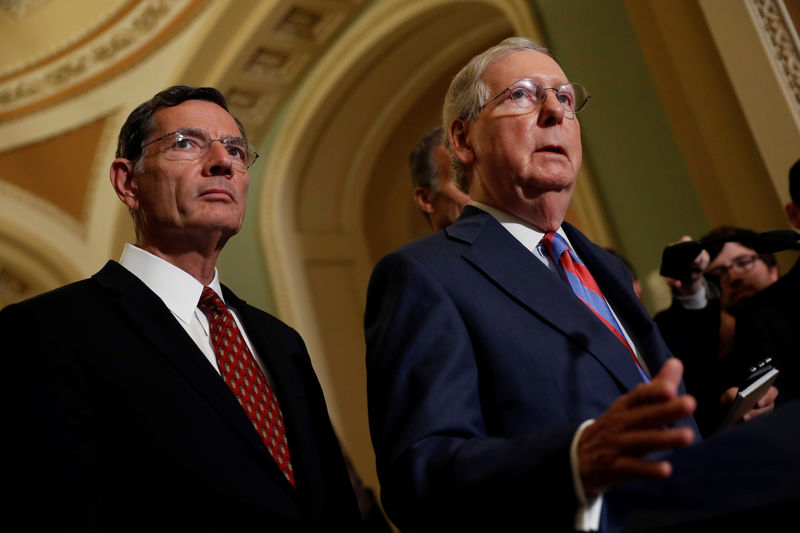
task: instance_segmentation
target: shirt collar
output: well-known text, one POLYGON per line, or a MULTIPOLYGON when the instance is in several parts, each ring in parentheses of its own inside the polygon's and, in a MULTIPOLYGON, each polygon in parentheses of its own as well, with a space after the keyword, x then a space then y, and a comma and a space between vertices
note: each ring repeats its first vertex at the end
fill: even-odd
MULTIPOLYGON (((530 251, 536 253, 536 248, 545 234, 544 232, 532 224, 500 210, 473 200, 471 204, 488 213, 494 218, 525 247, 530 251)), ((556 233, 562 236, 571 248, 571 243, 560 225, 556 233)))
MULTIPOLYGON (((131 244, 126 244, 119 263, 137 277, 160 298, 171 312, 181 321, 189 323, 200 299, 204 286, 188 273, 163 259, 131 244)), ((214 278, 209 285, 222 299, 223 297, 218 277, 218 272, 215 267, 214 278)))

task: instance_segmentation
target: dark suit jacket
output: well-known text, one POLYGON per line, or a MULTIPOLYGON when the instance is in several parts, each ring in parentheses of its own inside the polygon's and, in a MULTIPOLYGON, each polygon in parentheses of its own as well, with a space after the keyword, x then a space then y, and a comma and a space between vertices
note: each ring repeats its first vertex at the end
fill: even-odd
POLYGON ((791 270, 775 283, 749 299, 737 315, 736 340, 733 356, 739 367, 746 369, 749 365, 768 356, 774 357, 781 372, 775 384, 780 391, 776 404, 780 405, 800 398, 800 260, 791 270))
MULTIPOLYGON (((628 351, 562 281, 517 241, 492 216, 469 206, 455 224, 439 233, 406 246, 382 259, 374 270, 369 287, 365 319, 370 424, 386 513, 402 528, 413 530, 513 530, 520 522, 540 526, 542 531, 571 530, 576 505, 569 460, 569 446, 579 424, 604 412, 616 398, 642 382, 628 351)), ((630 278, 622 262, 592 243, 566 222, 564 229, 577 252, 592 273, 654 375, 670 354, 652 321, 632 291, 630 278)))
POLYGON ((686 309, 675 298, 669 308, 654 315, 654 321, 672 354, 681 360, 684 366, 684 379, 687 391, 697 399, 697 407, 694 416, 703 436, 708 436, 718 429, 727 411, 720 404, 720 397, 726 389, 739 383, 742 379, 729 375, 730 366, 717 360, 720 344, 720 337, 719 333, 721 317, 720 298, 709 298, 707 305, 701 309, 686 309))
POLYGON ((10 511, 31 529, 123 531, 127 530, 234 531, 247 528, 265 531, 310 531, 355 530, 358 526, 357 506, 321 391, 300 335, 273 317, 250 306, 223 288, 226 301, 237 311, 254 346, 269 371, 284 417, 297 488, 290 487, 230 390, 158 297, 118 263, 110 262, 94 276, 0 311, 0 336, 7 340, 4 353, 14 392, 11 438, 16 450, 9 455, 14 471, 7 483, 14 494, 10 511))

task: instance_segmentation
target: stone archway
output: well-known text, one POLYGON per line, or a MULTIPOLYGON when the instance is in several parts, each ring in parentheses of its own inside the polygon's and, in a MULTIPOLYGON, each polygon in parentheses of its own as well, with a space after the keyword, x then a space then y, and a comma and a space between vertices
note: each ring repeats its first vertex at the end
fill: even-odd
POLYGON ((450 78, 474 53, 514 33, 540 38, 527 3, 519 0, 471 2, 456 1, 408 2, 398 0, 378 3, 363 13, 328 51, 302 83, 270 136, 259 206, 263 248, 273 282, 275 299, 280 316, 298 329, 306 341, 328 401, 329 409, 342 441, 356 467, 369 485, 377 484, 367 422, 362 317, 368 275, 379 253, 410 240, 407 221, 409 196, 406 157, 419 136, 438 123, 441 101, 450 78))

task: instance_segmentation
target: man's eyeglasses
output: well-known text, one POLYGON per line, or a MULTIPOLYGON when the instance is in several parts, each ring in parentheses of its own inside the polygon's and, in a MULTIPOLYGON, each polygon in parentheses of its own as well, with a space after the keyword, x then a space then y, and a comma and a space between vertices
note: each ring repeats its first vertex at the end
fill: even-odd
POLYGON ((726 275, 730 271, 740 275, 749 272, 755 266, 755 261, 760 258, 758 254, 751 254, 749 255, 743 255, 735 258, 727 265, 722 265, 715 267, 707 272, 707 274, 719 279, 726 275))
POLYGON ((521 79, 502 91, 479 108, 480 112, 491 103, 507 95, 505 103, 509 104, 511 109, 523 113, 529 112, 545 102, 548 91, 553 91, 557 100, 561 105, 567 116, 571 118, 585 107, 591 96, 583 86, 577 83, 567 83, 556 88, 546 88, 534 79, 521 79))
POLYGON ((231 159, 233 167, 240 171, 244 171, 250 167, 259 156, 243 138, 237 137, 232 137, 224 139, 212 139, 205 130, 194 128, 181 128, 144 143, 140 146, 143 148, 152 144, 169 139, 171 144, 163 152, 166 160, 195 160, 200 158, 208 152, 213 142, 219 141, 227 152, 231 159))

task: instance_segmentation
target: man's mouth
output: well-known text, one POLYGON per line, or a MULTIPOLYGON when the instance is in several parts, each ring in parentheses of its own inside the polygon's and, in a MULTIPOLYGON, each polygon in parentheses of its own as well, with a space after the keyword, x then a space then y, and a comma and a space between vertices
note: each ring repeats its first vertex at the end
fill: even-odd
POLYGON ((206 190, 201 193, 201 196, 207 196, 211 195, 215 196, 220 195, 224 195, 232 199, 233 197, 232 193, 226 189, 222 188, 212 188, 206 190))
POLYGON ((566 155, 565 150, 561 147, 557 145, 546 145, 541 147, 536 150, 538 152, 546 152, 553 153, 561 155, 566 155))

